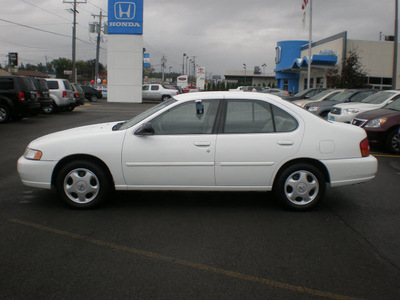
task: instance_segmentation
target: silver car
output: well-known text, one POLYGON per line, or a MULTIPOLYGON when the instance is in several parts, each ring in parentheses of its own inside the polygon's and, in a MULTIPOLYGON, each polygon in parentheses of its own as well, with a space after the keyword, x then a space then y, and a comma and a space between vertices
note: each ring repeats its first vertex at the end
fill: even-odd
POLYGON ((74 91, 72 87, 70 82, 66 79, 46 79, 49 88, 50 96, 52 100, 52 105, 46 107, 43 111, 48 114, 57 111, 72 111, 76 105, 74 97, 74 91))

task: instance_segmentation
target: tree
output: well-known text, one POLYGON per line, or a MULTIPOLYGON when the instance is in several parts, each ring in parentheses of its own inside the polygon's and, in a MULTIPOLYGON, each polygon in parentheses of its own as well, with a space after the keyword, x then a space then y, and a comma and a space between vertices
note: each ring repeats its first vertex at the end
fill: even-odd
POLYGON ((68 75, 64 75, 64 70, 72 70, 72 60, 65 58, 60 58, 52 61, 51 64, 53 67, 55 69, 57 78, 68 78, 68 75))
POLYGON ((338 68, 332 69, 328 71, 327 76, 327 83, 328 87, 353 89, 366 87, 366 72, 363 71, 361 63, 359 61, 359 57, 356 52, 350 52, 347 58, 344 63, 340 73, 338 68))

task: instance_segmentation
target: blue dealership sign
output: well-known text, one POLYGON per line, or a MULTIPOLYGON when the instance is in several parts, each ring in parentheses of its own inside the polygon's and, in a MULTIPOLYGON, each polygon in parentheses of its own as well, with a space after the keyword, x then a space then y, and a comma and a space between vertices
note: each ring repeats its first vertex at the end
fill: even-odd
POLYGON ((143 35, 143 0, 108 0, 108 34, 124 34, 143 35))

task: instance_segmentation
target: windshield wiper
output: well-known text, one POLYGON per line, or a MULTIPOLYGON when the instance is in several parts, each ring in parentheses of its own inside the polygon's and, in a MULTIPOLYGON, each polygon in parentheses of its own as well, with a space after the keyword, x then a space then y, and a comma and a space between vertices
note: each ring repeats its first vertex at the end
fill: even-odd
POLYGON ((118 123, 111 128, 113 129, 111 130, 116 131, 120 129, 122 125, 126 123, 126 121, 118 123))

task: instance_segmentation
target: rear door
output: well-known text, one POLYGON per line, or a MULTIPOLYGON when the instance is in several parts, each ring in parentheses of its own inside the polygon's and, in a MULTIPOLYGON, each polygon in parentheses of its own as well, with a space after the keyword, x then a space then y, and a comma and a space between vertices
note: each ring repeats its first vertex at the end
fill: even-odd
POLYGON ((293 156, 299 149, 303 136, 304 128, 299 121, 290 114, 279 108, 264 101, 254 100, 226 100, 226 116, 222 131, 217 137, 216 146, 216 186, 234 186, 236 188, 253 186, 255 189, 260 188, 264 189, 272 184, 271 180, 277 166, 288 157, 293 156))

